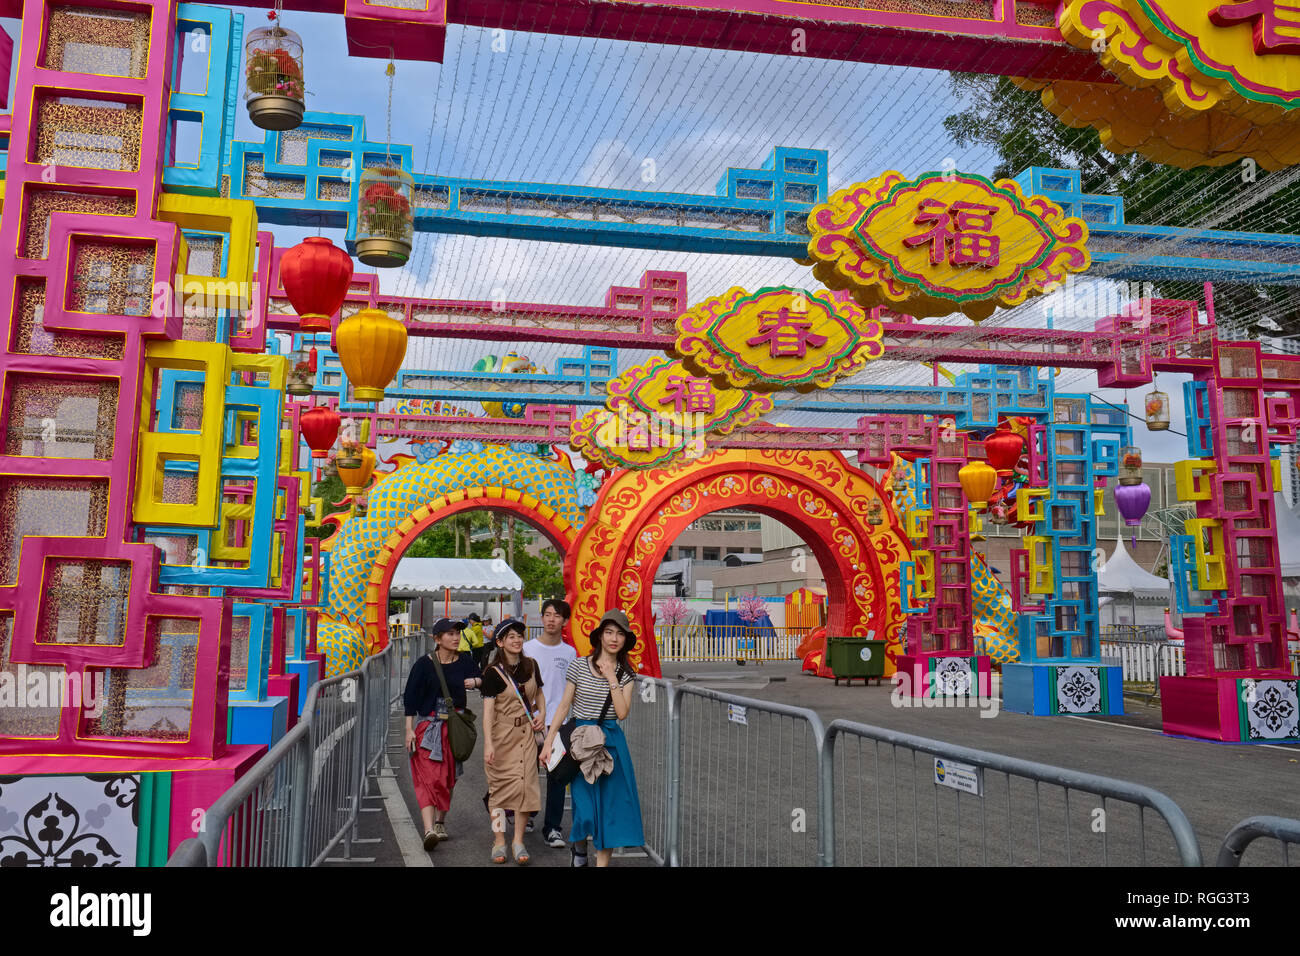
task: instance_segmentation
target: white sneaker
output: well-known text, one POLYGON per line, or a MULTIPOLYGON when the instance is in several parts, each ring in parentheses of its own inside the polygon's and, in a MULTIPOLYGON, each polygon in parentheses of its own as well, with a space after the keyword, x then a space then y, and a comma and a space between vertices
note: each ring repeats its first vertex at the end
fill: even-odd
POLYGON ((552 829, 545 832, 543 836, 543 840, 548 847, 557 848, 563 848, 566 844, 559 829, 552 829))

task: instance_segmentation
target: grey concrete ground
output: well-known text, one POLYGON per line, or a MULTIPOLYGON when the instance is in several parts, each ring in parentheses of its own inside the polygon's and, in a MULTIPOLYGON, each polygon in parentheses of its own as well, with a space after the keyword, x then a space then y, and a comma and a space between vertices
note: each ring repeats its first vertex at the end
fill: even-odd
MULTIPOLYGON (((965 746, 1143 784, 1165 793, 1181 807, 1193 826, 1207 862, 1212 862, 1225 833, 1240 820, 1258 813, 1300 818, 1300 745, 1230 745, 1168 737, 1160 732, 1159 704, 1126 698, 1129 714, 1121 717, 1031 717, 998 710, 995 717, 981 717, 980 709, 896 707, 889 686, 847 686, 800 673, 796 662, 740 666, 728 664, 668 664, 664 677, 745 696, 813 709, 825 723, 841 718, 965 746)), ((987 774, 987 807, 963 795, 960 812, 940 805, 932 814, 930 802, 935 795, 932 763, 913 770, 910 756, 887 753, 868 743, 860 760, 853 747, 839 747, 848 777, 862 781, 841 797, 839 830, 861 830, 861 861, 910 862, 915 843, 920 843, 919 862, 926 863, 926 847, 917 830, 940 829, 954 812, 967 813, 962 839, 944 849, 944 860, 958 844, 978 858, 981 841, 989 844, 989 862, 1007 862, 1007 832, 1016 845, 1012 860, 1027 863, 1035 856, 1035 808, 1018 780, 1009 799, 1006 782, 987 774), (884 836, 878 843, 872 833, 878 826, 884 836), (987 824, 971 817, 987 813, 987 824), (896 836, 887 835, 897 820, 896 836)), ((1079 835, 1091 836, 1091 813, 1100 802, 1077 794, 1068 810, 1075 859, 1088 857, 1079 835)), ((1108 854, 1111 863, 1136 836, 1136 820, 1113 802, 1107 807, 1110 817, 1108 854)), ((1041 789, 1037 795, 1042 821, 1044 858, 1065 862, 1061 837, 1048 838, 1052 814, 1065 815, 1058 797, 1041 789)), ((709 721, 701 705, 692 721, 688 706, 683 712, 685 741, 693 731, 708 751, 709 721)), ((1158 860, 1172 851, 1167 841, 1160 845, 1163 828, 1148 812, 1145 821, 1150 853, 1158 860)), ((1277 862, 1276 844, 1248 852, 1246 861, 1277 862)), ((736 751, 734 740, 722 750, 736 751)))
MULTIPOLYGON (((755 699, 810 708, 827 724, 838 717, 950 743, 1147 785, 1169 796, 1190 819, 1206 863, 1212 863, 1225 833, 1240 820, 1258 813, 1300 818, 1300 745, 1226 745, 1168 737, 1160 732, 1159 703, 1127 698, 1128 715, 1102 718, 1034 717, 975 708, 897 707, 889 686, 848 686, 800 673, 796 662, 739 666, 730 663, 665 665, 665 678, 755 699)), ((980 798, 934 785, 932 757, 848 737, 836 749, 836 857, 842 863, 861 865, 983 863, 1176 863, 1173 841, 1158 815, 1083 792, 986 772, 980 798)), ((811 735, 803 722, 687 695, 682 704, 681 820, 679 845, 683 864, 738 866, 811 865, 817 860, 817 761, 811 735)), ((480 753, 474 754, 456 787, 447 825, 453 837, 427 854, 419 844, 419 816, 401 743, 401 717, 392 720, 388 757, 393 768, 366 806, 387 811, 363 813, 362 836, 378 836, 382 842, 354 847, 354 856, 374 856, 380 865, 490 866, 491 825, 481 800, 486 789, 480 753)), ((657 851, 664 847, 667 827, 666 700, 642 690, 625 725, 639 785, 647 844, 657 851)), ((545 847, 537 831, 526 839, 534 866, 569 866, 569 851, 545 847)), ((1245 863, 1273 865, 1281 861, 1275 845, 1261 844, 1247 853, 1245 863)), ((646 857, 616 858, 616 865, 653 865, 646 857)))
MULTIPOLYGON (((404 718, 399 714, 394 717, 390 728, 389 757, 395 770, 395 781, 400 794, 400 809, 392 808, 390 828, 395 838, 408 844, 405 864, 399 851, 388 863, 392 865, 420 865, 417 856, 437 867, 494 867, 498 869, 520 868, 509 855, 505 864, 493 864, 490 859, 490 850, 493 840, 490 819, 482 801, 487 789, 480 741, 453 790, 451 809, 445 822, 451 839, 442 842, 432 851, 425 852, 420 842, 423 829, 407 760, 402 749, 404 718)), ((527 867, 571 867, 570 850, 547 847, 542 841, 540 813, 535 831, 525 836, 525 844, 531 857, 527 867)), ((612 863, 617 866, 652 865, 647 857, 631 854, 617 857, 612 863)), ((571 815, 566 808, 564 819, 566 837, 571 815)), ((545 783, 543 777, 540 783, 543 808, 545 804, 545 783)), ((514 835, 512 829, 507 836, 508 844, 514 835)))

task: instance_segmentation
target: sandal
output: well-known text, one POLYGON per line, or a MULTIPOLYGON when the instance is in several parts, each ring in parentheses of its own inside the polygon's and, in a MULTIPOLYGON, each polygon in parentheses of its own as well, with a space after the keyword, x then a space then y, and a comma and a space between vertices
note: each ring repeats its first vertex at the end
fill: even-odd
POLYGON ((524 844, 515 842, 512 846, 515 862, 521 865, 527 864, 530 860, 530 856, 524 844))
POLYGON ((504 864, 506 861, 506 847, 502 844, 493 846, 491 852, 491 860, 493 863, 504 864))

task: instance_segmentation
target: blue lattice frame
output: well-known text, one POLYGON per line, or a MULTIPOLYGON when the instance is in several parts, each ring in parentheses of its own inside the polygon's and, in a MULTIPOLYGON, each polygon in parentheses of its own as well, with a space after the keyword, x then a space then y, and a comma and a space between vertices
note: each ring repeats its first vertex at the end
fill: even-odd
POLYGON ((163 184, 168 191, 198 195, 219 196, 227 145, 233 134, 234 115, 233 106, 238 92, 242 17, 225 8, 183 2, 177 6, 176 53, 168 111, 168 124, 165 156, 171 156, 173 130, 172 121, 183 118, 197 118, 203 124, 199 162, 193 166, 171 164, 164 167, 163 184), (190 51, 189 44, 193 32, 201 27, 207 38, 208 62, 206 89, 202 94, 178 92, 181 57, 190 51))
POLYGON ((316 130, 322 137, 307 138, 305 165, 281 162, 283 133, 268 131, 262 143, 232 142, 228 161, 232 197, 255 201, 261 223, 346 228, 349 251, 354 251, 357 192, 361 169, 388 161, 414 175, 416 187, 415 231, 722 253, 793 256, 806 255, 808 213, 827 198, 827 151, 778 146, 757 169, 729 168, 723 173, 713 196, 413 174, 412 146, 368 141, 362 115, 308 112, 293 138, 316 130), (583 201, 629 212, 650 206, 671 208, 683 216, 762 216, 768 228, 758 231, 628 222, 616 216, 600 220, 466 210, 461 207, 462 194, 479 192, 526 203, 583 201), (250 157, 261 157, 263 176, 301 183, 303 199, 270 197, 248 187, 247 167, 250 157), (321 199, 322 180, 348 186, 348 200, 321 199), (770 198, 753 198, 744 194, 762 192, 770 186, 770 198), (346 139, 323 138, 342 133, 346 139))
MULTIPOLYGON (((531 374, 463 372, 449 373, 420 370, 401 370, 385 389, 385 398, 394 400, 437 397, 442 400, 462 402, 512 402, 556 404, 555 396, 539 392, 516 392, 507 390, 511 384, 522 382, 546 384, 570 388, 576 383, 581 385, 581 394, 565 394, 566 403, 602 407, 606 401, 605 383, 618 374, 619 350, 602 347, 585 346, 581 357, 560 359, 557 373, 545 375, 531 374), (431 375, 455 378, 469 382, 500 383, 504 390, 433 390, 422 387, 411 387, 406 384, 431 375)), ((314 388, 315 396, 335 398, 340 413, 371 410, 370 404, 346 400, 349 382, 337 353, 328 349, 328 336, 295 336, 296 340, 307 347, 316 346, 318 363, 314 388)))
MULTIPOLYGON (((257 457, 227 457, 222 459, 222 480, 252 479, 255 483, 253 518, 249 523, 251 537, 249 566, 242 568, 161 564, 158 582, 163 585, 191 585, 226 588, 268 587, 270 583, 271 551, 277 490, 276 485, 282 392, 262 386, 229 385, 226 390, 226 448, 234 445, 237 413, 253 411, 257 416, 257 457)), ((202 373, 185 370, 162 370, 160 374, 158 431, 181 431, 172 427, 175 401, 181 386, 202 381, 202 373)), ((146 535, 195 535, 202 555, 211 554, 211 539, 217 528, 151 526, 145 529, 146 535)), ((195 463, 173 462, 168 464, 167 471, 184 472, 197 468, 195 463)))
POLYGON ((1151 280, 1168 279, 1199 281, 1300 284, 1300 236, 1236 231, 1130 224, 1126 223, 1124 197, 1086 194, 1082 191, 1080 171, 1042 167, 1029 167, 1014 178, 1026 195, 1042 195, 1059 204, 1066 215, 1084 219, 1090 230, 1092 256, 1094 263, 1120 263, 1110 278, 1151 280), (1130 250, 1145 244, 1173 246, 1183 251, 1182 255, 1135 256, 1130 250), (1241 247, 1243 256, 1235 259, 1220 258, 1222 248, 1241 247), (1273 251, 1272 259, 1258 255, 1261 248, 1273 251), (1125 251, 1105 251, 1122 243, 1125 251))
POLYGON ((247 665, 247 678, 243 689, 230 689, 229 694, 230 701, 258 702, 266 700, 273 637, 271 608, 268 604, 234 602, 231 606, 231 619, 243 617, 250 619, 247 665))

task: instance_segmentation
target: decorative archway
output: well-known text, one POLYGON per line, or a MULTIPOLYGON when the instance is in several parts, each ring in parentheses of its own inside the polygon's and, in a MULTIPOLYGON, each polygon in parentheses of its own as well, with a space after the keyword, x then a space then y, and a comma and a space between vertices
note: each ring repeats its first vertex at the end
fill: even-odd
POLYGON ((462 512, 487 509, 514 515, 541 531, 561 555, 566 555, 579 531, 550 507, 531 495, 500 487, 467 489, 449 494, 418 508, 406 519, 401 522, 385 542, 375 560, 367 587, 364 611, 364 629, 373 649, 382 649, 388 642, 387 609, 389 586, 402 554, 423 531, 434 524, 462 512))
POLYGON ((886 641, 887 668, 901 651, 898 638, 903 621, 900 603, 899 565, 909 554, 908 544, 889 509, 882 509, 888 519, 875 527, 866 520, 872 500, 885 501, 882 492, 871 477, 848 464, 838 452, 757 450, 721 451, 670 469, 617 472, 602 488, 576 542, 566 555, 565 580, 574 595, 572 633, 580 654, 589 647, 587 637, 607 608, 619 607, 627 613, 638 639, 632 655, 641 672, 658 676, 660 669, 653 635, 649 633, 653 577, 670 544, 693 520, 725 508, 741 507, 776 517, 797 533, 817 558, 826 578, 831 607, 828 628, 830 634, 864 636, 871 630, 886 641))
POLYGON ((547 458, 502 446, 473 444, 464 454, 441 454, 422 462, 407 455, 394 456, 394 469, 375 476, 369 489, 368 514, 347 516, 335 534, 321 546, 330 556, 330 600, 318 626, 318 648, 327 656, 327 675, 342 673, 360 664, 367 654, 383 647, 387 637, 386 593, 396 562, 414 537, 439 520, 465 510, 488 508, 513 513, 538 529, 562 551, 570 549, 585 518, 579 479, 566 455, 547 458))

